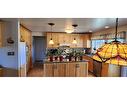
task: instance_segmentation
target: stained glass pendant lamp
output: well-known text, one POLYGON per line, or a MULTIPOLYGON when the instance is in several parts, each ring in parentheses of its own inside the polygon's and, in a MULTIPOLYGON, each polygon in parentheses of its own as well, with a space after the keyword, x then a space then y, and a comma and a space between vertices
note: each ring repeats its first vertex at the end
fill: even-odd
POLYGON ((54 43, 53 39, 52 38, 52 26, 56 24, 53 23, 49 23, 47 24, 51 26, 51 37, 49 43, 51 45, 55 44, 54 43))
MULTIPOLYGON (((76 38, 74 38, 72 43, 75 44, 77 44, 76 38)), ((73 29, 76 30, 76 27, 79 25, 76 24, 71 25, 75 28, 73 29)))
POLYGON ((115 40, 109 43, 104 44, 102 47, 98 48, 96 52, 93 56, 93 59, 100 62, 109 64, 122 65, 127 66, 127 44, 126 43, 122 43, 117 40, 117 36, 118 32, 117 33, 118 27, 118 17, 116 20, 116 29, 115 36, 115 40))

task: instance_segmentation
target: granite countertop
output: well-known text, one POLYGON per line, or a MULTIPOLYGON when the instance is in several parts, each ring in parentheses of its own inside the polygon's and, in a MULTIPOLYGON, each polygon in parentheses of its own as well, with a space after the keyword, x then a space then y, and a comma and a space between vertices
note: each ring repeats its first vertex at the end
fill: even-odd
POLYGON ((65 61, 59 62, 61 61, 54 61, 52 62, 48 61, 43 62, 45 63, 70 63, 83 62, 88 62, 88 60, 83 60, 81 61, 65 61))
POLYGON ((84 54, 87 56, 92 57, 94 55, 92 54, 84 54))

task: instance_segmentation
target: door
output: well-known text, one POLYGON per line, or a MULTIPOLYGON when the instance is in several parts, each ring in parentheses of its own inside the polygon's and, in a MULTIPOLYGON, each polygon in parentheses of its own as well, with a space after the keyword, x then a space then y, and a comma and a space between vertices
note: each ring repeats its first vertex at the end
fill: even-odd
POLYGON ((19 45, 19 56, 20 54, 19 60, 20 64, 19 65, 19 76, 22 77, 26 77, 27 69, 26 64, 27 66, 27 62, 26 49, 26 43, 24 42, 20 42, 19 45))
POLYGON ((57 64, 58 63, 54 64, 54 77, 65 77, 66 75, 66 64, 62 63, 64 64, 59 63, 57 64))
POLYGON ((44 77, 53 77, 54 75, 54 64, 50 64, 46 63, 45 65, 44 63, 44 77))
POLYGON ((34 37, 34 51, 35 61, 43 61, 44 58, 45 60, 46 54, 45 56, 46 46, 46 37, 34 37))
POLYGON ((108 76, 108 72, 109 64, 104 63, 102 64, 101 77, 107 77, 108 76))
POLYGON ((76 75, 76 71, 75 67, 76 69, 76 64, 74 63, 67 63, 66 66, 66 76, 69 77, 75 77, 76 75))
POLYGON ((80 63, 76 64, 76 77, 87 77, 88 75, 88 63, 80 63))
POLYGON ((102 64, 103 63, 98 62, 94 60, 93 65, 93 74, 96 76, 101 77, 102 64))

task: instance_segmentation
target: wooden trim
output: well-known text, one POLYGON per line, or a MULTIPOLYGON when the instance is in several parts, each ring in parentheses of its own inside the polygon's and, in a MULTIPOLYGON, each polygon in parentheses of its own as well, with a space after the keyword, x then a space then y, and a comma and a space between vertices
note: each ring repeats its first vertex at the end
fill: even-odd
POLYGON ((89 32, 85 32, 75 33, 72 32, 72 33, 60 32, 44 32, 47 33, 58 33, 71 34, 93 34, 89 32))
POLYGON ((25 25, 20 24, 20 26, 31 32, 32 32, 32 31, 24 26, 25 25))

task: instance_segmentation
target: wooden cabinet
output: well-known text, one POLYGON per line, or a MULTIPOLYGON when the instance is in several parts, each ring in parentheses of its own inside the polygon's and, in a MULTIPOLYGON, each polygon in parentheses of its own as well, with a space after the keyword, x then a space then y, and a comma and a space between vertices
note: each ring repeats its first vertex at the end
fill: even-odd
POLYGON ((89 55, 84 55, 83 58, 83 60, 87 60, 88 62, 88 70, 91 72, 93 72, 93 61, 92 57, 88 56, 89 55))
POLYGON ((76 69, 76 64, 72 63, 68 63, 67 65, 66 63, 66 76, 69 77, 75 77, 76 75, 76 71, 75 67, 76 69))
POLYGON ((74 34, 60 33, 47 33, 47 47, 50 48, 55 48, 60 46, 58 45, 66 44, 70 46, 72 48, 90 48, 91 46, 90 38, 90 34, 74 34), (54 42, 54 45, 50 45, 48 44, 51 38, 51 34, 52 36, 52 38, 54 42), (76 45, 72 43, 74 39, 75 38, 77 42, 77 44, 76 45))
POLYGON ((101 76, 104 77, 108 76, 108 72, 109 64, 102 64, 102 67, 101 76))
POLYGON ((95 61, 93 63, 93 74, 98 77, 101 77, 102 65, 102 63, 95 61))
POLYGON ((84 62, 80 62, 78 63, 45 63, 44 66, 44 76, 47 77, 87 77, 88 73, 88 65, 85 61, 85 64, 84 62))
POLYGON ((120 66, 112 64, 101 63, 96 61, 94 61, 93 66, 93 74, 99 77, 119 77, 120 75, 121 70, 120 72, 120 66))
POLYGON ((3 37, 4 27, 4 23, 2 22, 0 22, 0 47, 3 47, 3 39, 4 35, 3 37))
POLYGON ((54 64, 44 64, 44 76, 49 77, 53 77, 54 75, 54 64))
POLYGON ((87 77, 88 73, 88 65, 84 64, 76 64, 76 77, 87 77), (86 72, 86 70, 87 70, 87 71, 86 72))
POLYGON ((66 64, 56 64, 58 63, 54 64, 54 77, 62 77, 66 76, 66 64))

